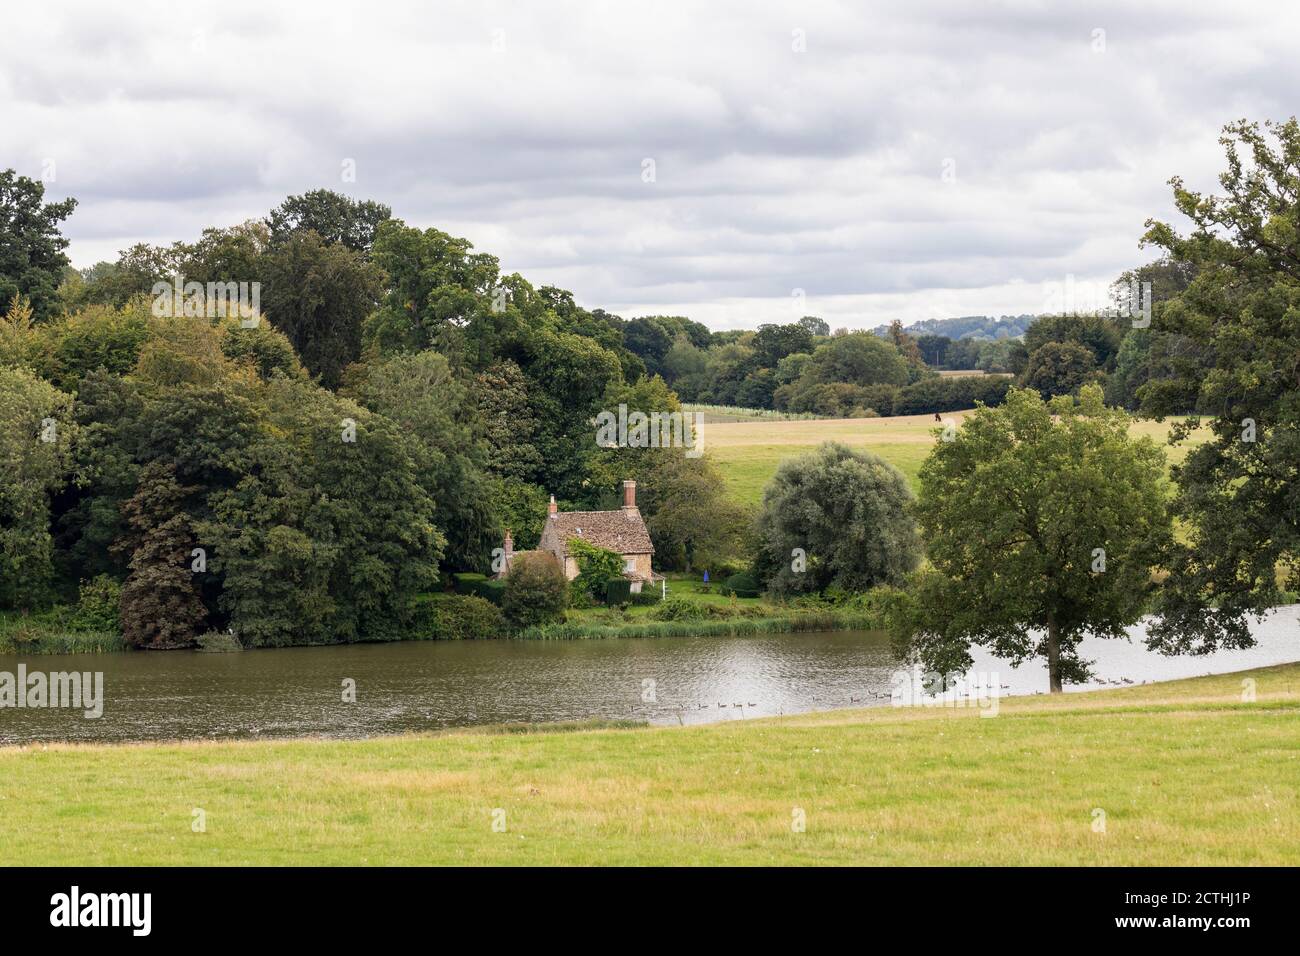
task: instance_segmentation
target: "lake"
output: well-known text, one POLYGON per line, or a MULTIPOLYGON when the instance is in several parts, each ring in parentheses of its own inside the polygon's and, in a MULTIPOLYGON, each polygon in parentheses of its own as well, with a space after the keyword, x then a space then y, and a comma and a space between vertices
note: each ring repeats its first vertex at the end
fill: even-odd
MULTIPOLYGON (((888 705, 893 676, 899 669, 884 635, 867 631, 754 636, 567 641, 416 642, 260 650, 231 654, 174 652, 22 657, 0 654, 0 672, 16 673, 20 662, 31 672, 102 671, 105 691, 102 717, 87 720, 81 710, 0 708, 0 743, 321 736, 353 738, 472 725, 606 718, 669 724, 740 720, 834 708, 888 705), (344 681, 355 681, 355 703, 343 702, 344 681)), ((1257 647, 1201 657, 1167 658, 1149 653, 1138 641, 1084 640, 1082 656, 1097 660, 1097 683, 1071 690, 1227 672, 1300 660, 1300 605, 1278 609, 1253 628, 1257 647)), ((1014 668, 980 652, 974 669, 998 672, 1003 696, 1046 691, 1046 668, 1037 662, 1014 668)))

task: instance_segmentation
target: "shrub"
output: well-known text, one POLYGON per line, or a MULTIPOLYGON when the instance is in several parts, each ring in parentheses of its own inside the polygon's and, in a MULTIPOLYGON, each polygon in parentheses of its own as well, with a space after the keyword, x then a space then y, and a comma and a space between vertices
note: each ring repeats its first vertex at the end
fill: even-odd
POLYGON ((660 590, 654 587, 648 587, 643 585, 643 590, 639 592, 631 593, 629 598, 631 604, 641 606, 649 606, 661 603, 662 598, 660 590))
POLYGON ((500 606, 504 600, 505 586, 503 582, 491 579, 480 573, 467 573, 452 574, 456 592, 463 595, 476 596, 500 606))
POLYGON ((755 598, 759 596, 759 585, 754 576, 747 571, 743 571, 728 577, 722 588, 722 593, 744 598, 755 598))
POLYGON ((563 571, 557 561, 547 553, 516 555, 505 579, 502 606, 506 617, 514 626, 525 627, 562 619, 568 602, 569 587, 563 571))
POLYGON ((725 615, 726 608, 716 608, 721 614, 710 614, 708 619, 685 618, 680 620, 638 620, 611 625, 569 621, 528 629, 517 636, 526 639, 553 640, 666 637, 671 636, 733 636, 814 631, 872 629, 879 626, 872 616, 856 612, 833 610, 818 612, 808 611, 776 617, 765 617, 760 614, 725 615))
POLYGON ((100 575, 89 581, 83 581, 80 586, 78 601, 68 618, 68 629, 77 632, 94 632, 121 633, 120 610, 121 584, 109 575, 100 575))
POLYGON ((862 400, 866 407, 874 410, 879 416, 890 416, 894 414, 894 404, 899 394, 900 390, 898 386, 886 384, 865 386, 862 392, 862 400))
POLYGON ((575 592, 585 592, 599 599, 604 599, 606 591, 606 583, 611 579, 621 579, 623 567, 622 557, 617 553, 591 544, 576 537, 567 542, 568 551, 576 558, 580 573, 572 582, 572 587, 575 592))
POLYGON ((632 594, 631 590, 632 582, 624 578, 612 578, 606 581, 606 603, 612 606, 631 603, 632 594))
POLYGON ((426 594, 418 597, 412 607, 412 630, 409 636, 416 639, 431 640, 477 640, 502 637, 507 630, 505 618, 499 608, 490 602, 477 596, 457 594, 426 594))
POLYGON ((242 651, 243 647, 238 638, 232 634, 215 631, 207 631, 196 638, 197 647, 200 652, 215 653, 225 653, 242 651))
POLYGON ((708 617, 708 609, 706 605, 680 598, 670 598, 662 603, 650 616, 654 619, 663 621, 698 620, 708 617))

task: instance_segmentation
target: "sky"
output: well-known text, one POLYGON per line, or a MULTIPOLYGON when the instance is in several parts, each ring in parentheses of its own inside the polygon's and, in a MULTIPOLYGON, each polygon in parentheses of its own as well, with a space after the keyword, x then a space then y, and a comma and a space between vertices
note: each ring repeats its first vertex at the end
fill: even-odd
POLYGON ((887 321, 1043 312, 1067 281, 1088 290, 1156 256, 1138 244, 1149 217, 1177 222, 1168 179, 1211 191, 1224 164, 1218 138, 1225 122, 1292 116, 1300 84, 1300 3, 971 3, 967 2, 445 3, 63 3, 45 0, 7 8, 0 37, 0 165, 46 181, 47 198, 77 197, 79 206, 64 226, 73 264, 84 268, 138 242, 193 241, 203 229, 264 216, 286 196, 322 187, 389 204, 398 219, 465 237, 534 283, 570 288, 581 305, 623 315, 683 314, 721 330, 820 315, 835 327, 864 328, 887 321))

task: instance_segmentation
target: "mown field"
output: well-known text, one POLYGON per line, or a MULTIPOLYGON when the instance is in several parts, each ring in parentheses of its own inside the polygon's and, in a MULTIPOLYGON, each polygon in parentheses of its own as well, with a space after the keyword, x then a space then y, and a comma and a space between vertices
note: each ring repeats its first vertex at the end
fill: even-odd
MULTIPOLYGON (((916 490, 918 470, 935 440, 934 429, 939 426, 932 414, 883 418, 786 421, 723 422, 710 420, 705 414, 705 451, 719 467, 732 498, 740 502, 757 504, 761 499, 763 489, 783 459, 805 453, 825 441, 831 440, 873 452, 898 467, 916 490)), ((1168 436, 1169 424, 1135 420, 1132 429, 1135 434, 1147 435, 1163 445, 1168 436)), ((1171 462, 1181 461, 1188 451, 1185 445, 1166 449, 1171 462)), ((942 415, 944 420, 960 423, 969 412, 953 412, 942 415)))
POLYGON ((1300 859, 1300 664, 1236 674, 1083 694, 1003 700, 998 717, 981 718, 976 710, 860 710, 682 728, 620 728, 471 732, 350 742, 307 740, 104 746, 55 745, 0 749, 0 864, 855 864, 1296 865, 1300 859), (1244 678, 1253 679, 1257 699, 1243 703, 1244 678), (203 810, 204 832, 194 832, 195 810, 203 810))

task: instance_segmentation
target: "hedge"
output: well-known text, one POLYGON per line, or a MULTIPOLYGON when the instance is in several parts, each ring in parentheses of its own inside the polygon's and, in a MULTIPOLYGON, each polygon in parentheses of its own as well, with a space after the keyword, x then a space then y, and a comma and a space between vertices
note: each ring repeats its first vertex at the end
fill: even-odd
POLYGON ((606 581, 606 603, 613 606, 631 602, 631 590, 632 582, 626 579, 614 578, 606 581))
POLYGON ((459 572, 451 575, 457 594, 478 596, 498 606, 502 604, 504 593, 504 582, 492 579, 482 574, 477 573, 459 572))
POLYGON ((960 376, 927 378, 902 388, 894 398, 892 414, 897 416, 948 412, 969 409, 979 402, 991 407, 1001 405, 1013 383, 1011 376, 960 376))
POLYGON ((753 576, 748 572, 742 572, 729 576, 720 590, 725 595, 734 595, 744 598, 755 598, 759 596, 759 585, 753 576))

